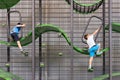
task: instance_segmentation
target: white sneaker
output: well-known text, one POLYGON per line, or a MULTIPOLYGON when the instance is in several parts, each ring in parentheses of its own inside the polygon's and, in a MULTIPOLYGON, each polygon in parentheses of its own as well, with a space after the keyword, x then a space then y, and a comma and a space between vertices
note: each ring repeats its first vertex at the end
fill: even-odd
POLYGON ((22 52, 21 50, 21 54, 25 55, 23 56, 28 56, 28 52, 27 52, 23 50, 22 52))
POLYGON ((98 56, 102 54, 102 52, 97 52, 96 55, 98 56))

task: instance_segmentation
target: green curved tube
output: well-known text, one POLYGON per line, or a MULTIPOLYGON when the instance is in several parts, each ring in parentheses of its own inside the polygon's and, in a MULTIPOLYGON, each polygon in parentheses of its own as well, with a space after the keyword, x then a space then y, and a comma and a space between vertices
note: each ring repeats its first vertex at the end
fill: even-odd
MULTIPOLYGON (((73 8, 76 12, 86 14, 91 13, 97 10, 102 4, 104 0, 96 0, 96 2, 91 4, 84 4, 80 3, 76 0, 73 0, 73 8)), ((69 4, 71 4, 71 1, 69 0, 64 0, 69 4)))
MULTIPOLYGON (((89 55, 88 51, 85 49, 84 48, 82 49, 76 46, 72 45, 70 38, 68 36, 64 31, 65 30, 63 30, 59 27, 54 25, 48 24, 40 24, 42 25, 37 25, 40 27, 35 27, 35 38, 36 40, 39 36, 40 35, 47 32, 52 32, 50 31, 55 32, 62 33, 60 34, 64 37, 62 38, 65 38, 66 42, 70 45, 68 46, 72 46, 73 49, 78 52, 84 54, 89 55)), ((28 35, 20 39, 21 44, 22 46, 26 46, 32 42, 32 32, 29 32, 28 35)), ((13 41, 12 42, 0 41, 0 44, 4 44, 4 45, 17 47, 17 43, 13 41)), ((108 50, 108 49, 109 48, 106 48, 100 51, 104 52, 108 50)))
POLYGON ((10 80, 23 80, 23 79, 9 72, 7 72, 0 68, 0 77, 1 79, 10 80))
POLYGON ((20 0, 0 0, 0 9, 8 9, 17 4, 20 0))
MULTIPOLYGON (((92 79, 93 80, 105 80, 110 77, 109 76, 108 74, 107 74, 103 75, 92 79)), ((115 72, 117 73, 112 73, 113 78, 115 76, 120 76, 120 72, 115 72)))
MULTIPOLYGON (((120 23, 114 22, 112 22, 112 31, 119 33, 120 33, 120 23)), ((104 28, 107 30, 109 30, 109 25, 108 25, 104 28)))

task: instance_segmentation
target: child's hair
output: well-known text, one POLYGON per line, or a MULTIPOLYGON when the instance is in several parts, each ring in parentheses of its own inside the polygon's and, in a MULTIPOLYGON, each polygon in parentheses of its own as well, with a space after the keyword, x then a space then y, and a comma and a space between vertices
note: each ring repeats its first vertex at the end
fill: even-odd
POLYGON ((22 23, 18 22, 17 25, 22 25, 22 23))
POLYGON ((84 37, 84 39, 88 40, 87 39, 88 34, 85 34, 84 37))

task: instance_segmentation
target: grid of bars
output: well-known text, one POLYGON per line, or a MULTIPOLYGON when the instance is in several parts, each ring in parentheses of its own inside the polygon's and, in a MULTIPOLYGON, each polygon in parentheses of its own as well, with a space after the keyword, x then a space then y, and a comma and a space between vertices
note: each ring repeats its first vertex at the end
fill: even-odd
MULTIPOLYGON (((44 76, 43 75, 43 79, 52 80, 57 80, 55 79, 64 80, 62 79, 69 80, 69 79, 71 80, 71 75, 73 80, 89 80, 97 76, 102 74, 102 66, 102 58, 95 59, 94 64, 96 66, 95 69, 96 69, 95 72, 91 73, 89 73, 87 72, 88 62, 89 57, 78 53, 74 51, 73 52, 73 57, 74 58, 71 58, 71 54, 72 50, 70 46, 69 47, 65 40, 66 39, 55 37, 58 35, 54 33, 46 33, 48 34, 43 34, 43 43, 46 43, 47 45, 46 57, 45 55, 44 57, 45 63, 47 67, 45 67, 43 71, 44 71, 43 74, 48 74, 44 76), (59 52, 62 52, 63 54, 63 55, 60 59, 58 55, 59 52), (72 59, 73 59, 73 63, 74 64, 71 64, 72 59), (72 65, 72 69, 71 68, 72 65)), ((63 0, 59 1, 60 0, 54 0, 50 1, 48 0, 44 0, 42 6, 43 4, 43 18, 42 18, 43 23, 47 23, 54 24, 62 28, 69 36, 73 41, 73 44, 82 48, 82 46, 86 46, 81 42, 81 37, 85 27, 86 23, 90 16, 95 15, 99 15, 97 16, 102 17, 102 14, 100 14, 102 10, 101 9, 99 10, 95 13, 87 15, 79 14, 73 12, 73 26, 71 27, 71 23, 70 5, 66 5, 68 4, 63 0), (71 28, 74 28, 73 29, 72 33, 73 35, 72 37, 71 35, 71 28), (46 13, 44 12, 45 10, 46 12, 46 13), (45 6, 46 4, 46 8, 45 6)), ((99 23, 97 19, 93 19, 90 24, 89 28, 87 32, 92 32, 93 30, 94 29, 98 29, 95 27, 99 27, 100 21, 99 23)), ((100 43, 102 39, 100 38, 103 38, 99 36, 100 43)))
MULTIPOLYGON (((102 70, 103 64, 102 57, 98 58, 95 58, 94 62, 95 70, 92 74, 87 72, 88 62, 89 56, 83 55, 76 52, 71 49, 71 48, 62 37, 59 37, 59 34, 54 32, 49 32, 51 33, 46 33, 42 35, 42 44, 44 44, 47 46, 42 47, 42 60, 45 64, 45 66, 42 70, 42 75, 41 80, 70 80, 72 76, 72 80, 92 80, 92 78, 102 75, 103 71, 102 70), (59 56, 58 53, 59 53, 62 52, 64 56, 59 56), (71 58, 71 52, 73 52, 73 58, 71 58), (73 61, 73 64, 71 64, 71 61, 73 61), (72 70, 71 68, 72 65, 72 70)), ((56 25, 63 29, 70 37, 73 41, 73 44, 82 48, 82 47, 86 45, 82 43, 81 38, 84 28, 87 23, 86 23, 90 16, 95 15, 101 17, 102 17, 102 7, 96 11, 94 13, 85 15, 76 13, 73 10, 73 26, 71 27, 71 15, 70 5, 69 5, 63 0, 42 0, 42 23, 48 23, 56 25), (71 35, 71 28, 74 29, 73 30, 71 35)), ((11 47, 10 52, 10 71, 15 74, 20 76, 21 77, 25 80, 31 80, 32 74, 31 65, 32 67, 32 60, 31 49, 32 45, 31 44, 26 47, 23 48, 28 51, 29 51, 30 55, 30 56, 26 58, 21 55, 20 56, 20 52, 18 48, 11 47)), ((11 8, 11 10, 18 10, 21 12, 22 16, 22 21, 28 26, 23 30, 24 34, 22 35, 25 35, 30 31, 32 30, 31 24, 32 18, 32 0, 21 0, 18 4, 11 8)), ((119 33, 114 32, 113 35, 113 72, 119 72, 120 70, 119 65, 119 45, 120 47, 119 40, 119 33)), ((7 20, 6 18, 7 12, 6 10, 0 10, 0 26, 1 24, 0 31, 0 40, 7 40, 7 30, 5 25, 7 20)), ((7 62, 6 57, 7 59, 7 47, 3 45, 0 45, 0 67, 6 70, 5 63, 7 62)), ((120 16, 119 14, 120 10, 119 11, 120 5, 120 1, 116 0, 114 0, 113 3, 113 22, 120 22, 119 18, 120 16)), ((38 58, 39 53, 39 49, 38 38, 36 41, 36 69, 36 79, 34 80, 39 80, 39 56, 38 58)), ((100 23, 95 19, 93 19, 90 24, 88 31, 89 33, 93 32, 100 23)), ((39 22, 39 0, 36 0, 35 10, 36 24, 40 23, 39 22)), ((11 27, 15 25, 18 20, 17 16, 19 16, 16 14, 11 14, 11 27)), ((106 71, 104 72, 108 73, 109 69, 108 58, 108 54, 106 54, 106 63, 105 67, 106 71)), ((108 22, 108 4, 107 6, 108 1, 106 0, 106 25, 108 22)), ((80 2, 85 3, 90 3, 94 2, 94 0, 90 1, 90 0, 83 1, 85 0, 81 0, 80 2)), ((102 45, 102 30, 101 32, 98 40, 102 45)), ((106 46, 108 46, 108 38, 106 38, 106 46)), ((108 33, 106 30, 106 37, 108 37, 108 33)))

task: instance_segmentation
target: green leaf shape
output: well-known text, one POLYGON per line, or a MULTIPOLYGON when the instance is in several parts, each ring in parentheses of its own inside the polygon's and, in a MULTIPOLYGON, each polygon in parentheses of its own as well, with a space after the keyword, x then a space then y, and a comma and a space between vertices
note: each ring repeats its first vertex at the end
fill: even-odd
POLYGON ((0 0, 0 9, 8 9, 12 7, 17 4, 20 0, 0 0))

